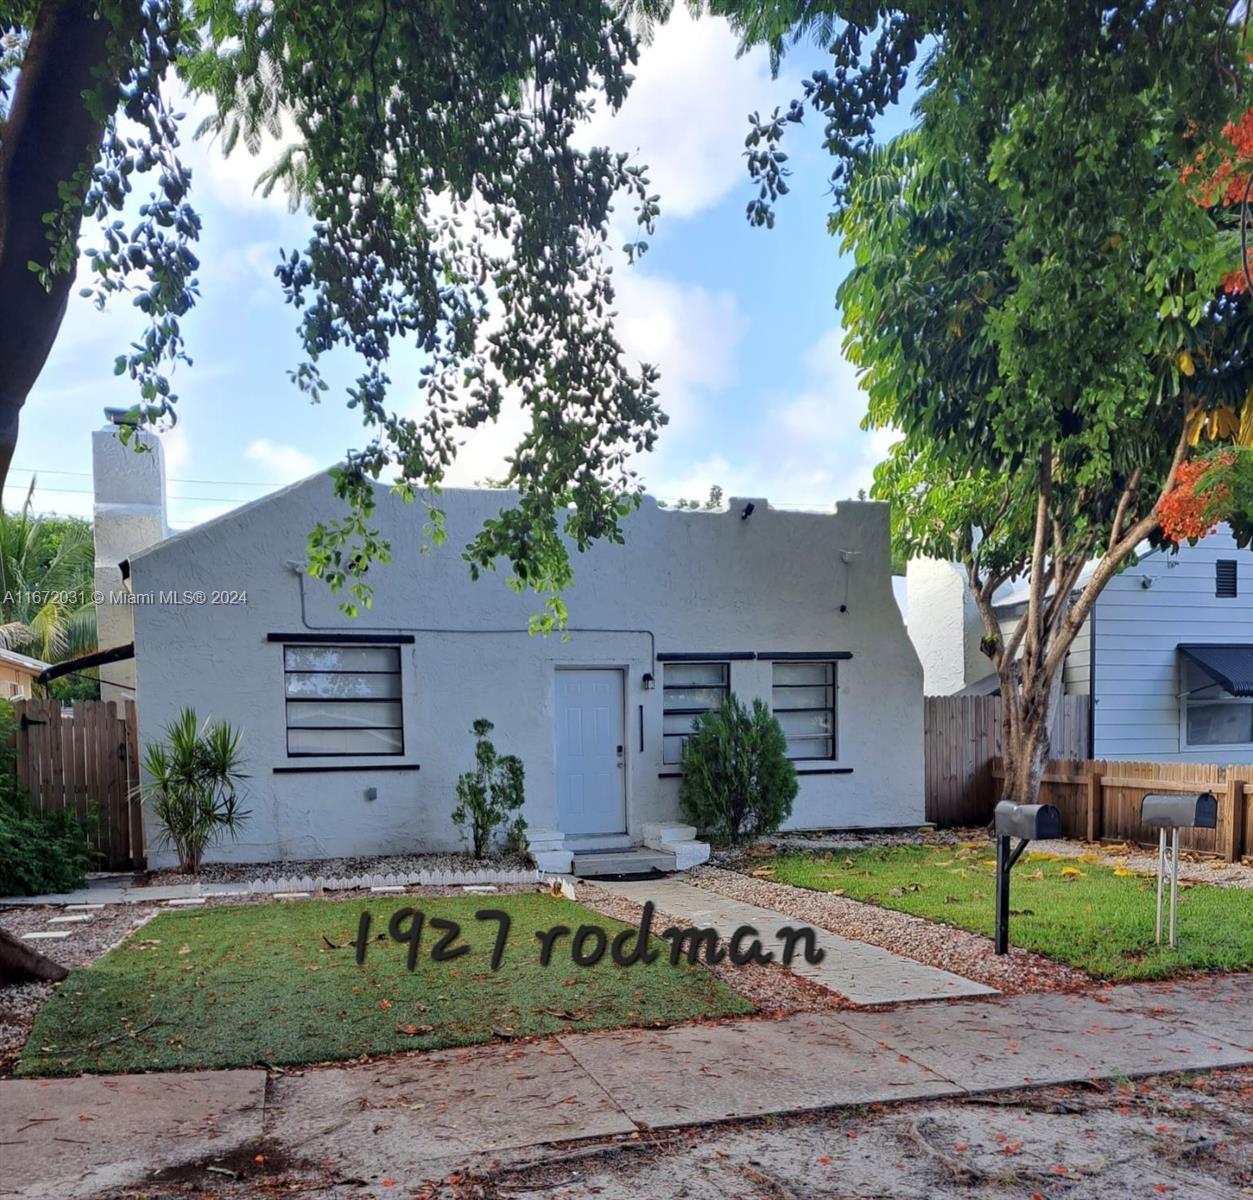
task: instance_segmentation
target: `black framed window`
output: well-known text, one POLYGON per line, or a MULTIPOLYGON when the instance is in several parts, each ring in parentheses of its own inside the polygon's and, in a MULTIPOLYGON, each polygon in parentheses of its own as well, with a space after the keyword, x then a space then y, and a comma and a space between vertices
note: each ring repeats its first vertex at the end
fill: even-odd
POLYGON ((284 646, 284 685, 288 757, 401 755, 404 751, 400 653, 398 646, 347 644, 288 644, 284 646))
POLYGON ((672 662, 663 664, 663 764, 679 764, 682 760, 683 748, 694 728, 697 718, 703 713, 721 706, 730 691, 729 662, 672 662))
POLYGON ((797 760, 833 760, 836 756, 836 702, 835 698, 836 666, 834 662, 810 661, 775 661, 772 665, 772 709, 787 739, 788 757, 797 760))

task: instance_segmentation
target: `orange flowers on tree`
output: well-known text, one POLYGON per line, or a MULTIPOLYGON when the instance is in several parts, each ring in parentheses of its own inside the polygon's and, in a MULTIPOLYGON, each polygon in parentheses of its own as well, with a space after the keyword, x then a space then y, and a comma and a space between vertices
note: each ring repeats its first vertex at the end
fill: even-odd
POLYGON ((1177 472, 1175 486, 1163 498, 1159 507, 1159 518, 1163 534, 1173 542, 1194 541, 1211 532, 1226 515, 1232 499, 1230 487, 1224 477, 1237 459, 1233 450, 1224 450, 1215 454, 1191 460, 1182 464, 1177 472))

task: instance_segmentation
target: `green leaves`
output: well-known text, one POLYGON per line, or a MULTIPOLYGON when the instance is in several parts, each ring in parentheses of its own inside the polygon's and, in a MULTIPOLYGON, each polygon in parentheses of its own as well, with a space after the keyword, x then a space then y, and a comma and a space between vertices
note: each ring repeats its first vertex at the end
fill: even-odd
POLYGON ((702 713, 684 747, 680 802, 685 817, 720 843, 734 843, 775 832, 790 814, 798 786, 795 768, 788 758, 786 737, 768 705, 758 697, 750 709, 732 692, 718 709, 702 713))
MULTIPOLYGON (((363 571, 388 551, 369 525, 369 480, 390 479, 409 494, 442 486, 464 440, 511 408, 522 410, 524 431, 502 482, 518 494, 509 519, 482 531, 465 553, 476 571, 506 558, 511 578, 546 595, 545 620, 564 619, 556 594, 569 578, 568 551, 616 534, 641 490, 630 460, 651 448, 665 419, 658 406, 655 371, 628 359, 614 335, 609 213, 624 201, 633 206, 641 237, 628 242, 629 258, 642 254, 660 207, 641 166, 606 148, 576 149, 570 139, 600 98, 615 110, 626 97, 638 46, 624 15, 602 0, 497 0, 474 6, 296 0, 240 5, 231 0, 104 0, 99 9, 109 42, 87 102, 105 127, 98 159, 59 185, 61 208, 46 215, 49 263, 31 262, 45 283, 74 269, 82 212, 98 221, 97 244, 88 249, 90 291, 100 305, 126 294, 148 319, 144 334, 117 358, 114 370, 135 380, 143 422, 173 420, 177 410, 170 372, 188 357, 181 321, 198 300, 196 244, 201 228, 179 147, 182 117, 167 104, 172 74, 215 109, 199 130, 257 154, 271 137, 284 144, 271 161, 257 163, 263 193, 279 188, 313 220, 308 244, 283 254, 276 270, 305 351, 291 377, 312 402, 325 394, 324 361, 333 350, 357 363, 345 402, 361 415, 368 444, 350 454, 341 494, 351 512, 317 531, 310 548, 314 572, 349 594, 342 607, 355 613, 371 602, 363 571), (387 368, 401 344, 418 353, 415 377, 394 383, 387 368), (133 193, 146 176, 149 195, 136 207, 133 193)), ((0 50, 0 103, 6 100, 36 12, 24 3, 8 14, 0 50)))
POLYGON ((459 776, 456 789, 459 802, 450 817, 471 844, 474 857, 480 860, 492 846, 498 828, 505 827, 506 848, 517 851, 525 848, 526 822, 519 813, 525 802, 525 769, 520 759, 511 755, 499 755, 489 737, 495 725, 488 719, 479 718, 472 723, 472 731, 475 737, 475 769, 459 776))
POLYGON ((185 708, 165 727, 165 743, 148 743, 143 760, 145 780, 138 790, 151 807, 159 827, 161 843, 173 846, 178 856, 180 871, 197 874, 204 851, 223 831, 234 838, 250 814, 239 806, 239 790, 246 777, 242 771, 241 732, 225 722, 207 721, 202 725, 193 709, 185 708))

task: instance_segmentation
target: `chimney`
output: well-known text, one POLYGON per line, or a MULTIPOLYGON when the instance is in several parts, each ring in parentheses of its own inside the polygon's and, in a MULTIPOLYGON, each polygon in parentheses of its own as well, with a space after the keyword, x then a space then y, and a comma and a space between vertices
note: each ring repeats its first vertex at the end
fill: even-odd
POLYGON ((958 563, 916 557, 907 563, 907 630, 924 669, 924 695, 949 695, 991 674, 994 668, 978 647, 984 628, 964 570, 958 563))
MULTIPOLYGON (((129 410, 106 408, 106 425, 92 434, 93 467, 95 568, 97 643, 103 651, 134 641, 133 607, 119 598, 126 587, 120 566, 128 557, 168 537, 163 449, 160 439, 148 430, 134 430, 130 444, 124 445, 118 436, 120 428, 136 424, 129 410)), ((116 700, 135 697, 136 677, 133 659, 100 667, 101 699, 116 700)))

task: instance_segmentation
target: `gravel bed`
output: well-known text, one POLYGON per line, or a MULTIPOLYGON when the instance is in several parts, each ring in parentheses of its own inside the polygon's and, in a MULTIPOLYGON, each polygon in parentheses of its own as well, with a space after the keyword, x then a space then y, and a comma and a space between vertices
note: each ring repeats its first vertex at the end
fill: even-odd
MULTIPOLYGON (((1157 853, 1133 844, 1085 843, 1074 839, 1032 842, 1031 852, 1055 854, 1059 856, 1096 858, 1110 866, 1121 866, 1133 871, 1155 876, 1157 871, 1157 853)), ((1181 850, 1179 872, 1180 880, 1241 889, 1253 889, 1253 863, 1228 863, 1222 860, 1181 850)))
MULTIPOLYGON (((151 905, 128 904, 111 906, 91 912, 92 921, 68 927, 74 931, 65 940, 31 943, 37 950, 65 966, 72 968, 88 965, 149 920, 159 911, 151 905)), ((55 985, 50 982, 0 986, 0 1078, 11 1073, 38 1010, 53 992, 55 985)), ((29 906, 0 909, 0 927, 16 938, 27 932, 50 929, 49 918, 63 913, 59 906, 29 906)))
POLYGON ((525 856, 504 854, 479 861, 466 854, 456 853, 385 855, 253 863, 204 863, 198 876, 182 874, 173 869, 154 871, 149 878, 150 885, 166 885, 199 883, 229 883, 299 877, 347 878, 367 874, 393 874, 404 875, 426 871, 448 872, 455 871, 533 869, 534 864, 525 856))
POLYGON ((907 829, 879 831, 838 831, 781 833, 758 841, 749 846, 713 849, 709 865, 735 870, 741 868, 749 859, 780 852, 824 852, 838 850, 857 850, 900 845, 952 846, 967 841, 988 839, 987 828, 951 828, 940 830, 912 827, 907 829))
POLYGON ((1029 951, 1012 948, 1007 956, 997 956, 988 938, 906 914, 827 893, 812 891, 705 865, 688 872, 688 883, 740 901, 765 907, 857 941, 865 942, 998 989, 1007 994, 1078 990, 1094 986, 1095 981, 1085 973, 1029 951))
MULTIPOLYGON (((750 1002, 762 1015, 781 1016, 797 1012, 850 1007, 849 1001, 844 996, 796 974, 777 962, 737 967, 725 960, 713 965, 702 963, 702 967, 750 1002)), ((643 907, 627 898, 612 894, 592 884, 576 880, 576 894, 578 902, 604 915, 638 926, 643 907)), ((690 921, 655 911, 653 928, 659 932, 671 926, 690 926, 690 921)), ((724 939, 718 944, 725 950, 727 945, 724 939)))

